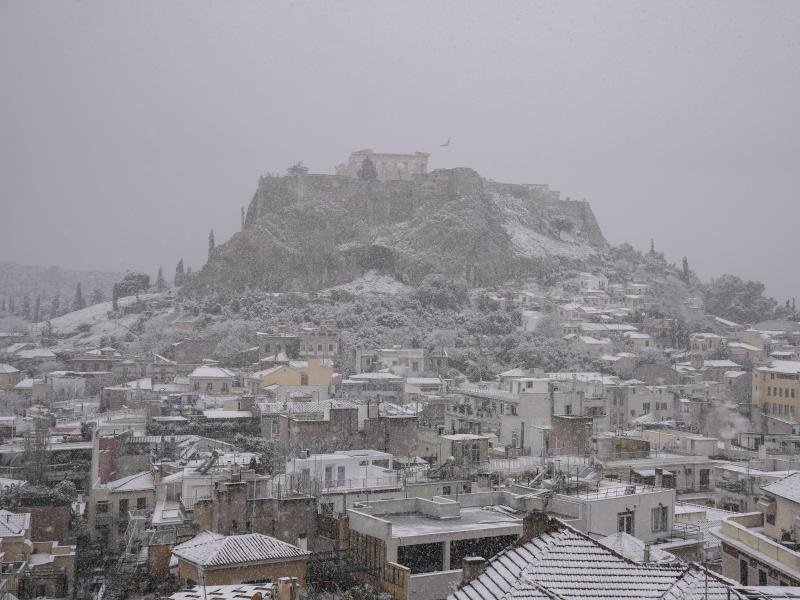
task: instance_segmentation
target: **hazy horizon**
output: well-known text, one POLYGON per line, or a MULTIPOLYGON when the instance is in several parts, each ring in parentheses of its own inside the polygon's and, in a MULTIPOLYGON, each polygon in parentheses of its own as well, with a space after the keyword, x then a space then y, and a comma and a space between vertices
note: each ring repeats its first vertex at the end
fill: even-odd
POLYGON ((356 148, 398 152, 431 151, 430 169, 465 166, 498 181, 548 184, 567 197, 589 200, 608 242, 648 249, 651 237, 671 262, 685 256, 703 279, 726 273, 763 281, 778 300, 800 295, 797 279, 780 267, 800 250, 793 217, 800 215, 792 200, 800 183, 800 4, 790 2, 558 3, 313 3, 223 4, 186 2, 125 4, 84 0, 54 4, 19 2, 0 3, 0 74, 8 89, 0 101, 0 261, 106 271, 141 269, 153 274, 160 264, 169 279, 179 258, 197 270, 205 261, 208 230, 214 228, 218 245, 239 229, 240 207, 248 205, 261 173, 280 172, 301 159, 314 172, 330 172, 356 148))

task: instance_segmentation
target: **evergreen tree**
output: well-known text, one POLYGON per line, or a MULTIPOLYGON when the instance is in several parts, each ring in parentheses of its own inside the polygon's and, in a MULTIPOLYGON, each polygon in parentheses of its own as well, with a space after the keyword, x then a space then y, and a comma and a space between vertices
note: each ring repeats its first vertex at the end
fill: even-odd
POLYGON ((654 240, 655 239, 651 238, 650 243, 650 253, 651 255, 655 254, 654 240))
POLYGON ((73 302, 73 310, 78 310, 82 309, 86 307, 86 302, 82 294, 81 284, 79 281, 76 286, 76 291, 75 296, 73 302))
POLYGON ((185 280, 185 276, 184 263, 182 257, 177 264, 175 272, 174 281, 174 286, 178 287, 182 286, 185 280))
POLYGON ((796 310, 796 306, 795 299, 793 296, 792 301, 792 311, 795 312, 796 310))
POLYGON ((375 164, 368 156, 363 159, 358 173, 358 177, 363 180, 377 180, 378 176, 377 170, 375 164))
POLYGON ((163 271, 162 267, 159 267, 156 280, 156 285, 157 291, 162 292, 166 290, 166 282, 164 278, 163 271))
POLYGON ((8 307, 8 312, 12 314, 16 314, 15 311, 15 301, 13 296, 11 296, 10 298, 9 296, 8 307))
POLYGON ((690 272, 688 260, 686 256, 684 256, 682 260, 682 267, 683 279, 688 282, 690 276, 690 272))
POLYGON ((52 299, 51 303, 50 318, 54 318, 60 316, 60 292, 57 291, 55 296, 52 299))
POLYGON ((210 231, 208 238, 208 259, 211 260, 213 252, 215 248, 215 241, 213 227, 210 231))
POLYGON ((21 316, 28 319, 31 317, 31 306, 30 297, 28 293, 23 296, 22 307, 22 312, 21 316))
POLYGON ((41 311, 41 299, 38 294, 35 299, 34 307, 33 312, 33 322, 37 323, 40 321, 41 311))
POLYGON ((104 301, 105 299, 104 293, 98 288, 95 288, 92 294, 91 299, 91 304, 98 304, 104 301))
POLYGON ((0 303, 0 310, 2 310, 2 312, 6 312, 7 308, 7 302, 5 296, 2 300, 2 303, 0 303))

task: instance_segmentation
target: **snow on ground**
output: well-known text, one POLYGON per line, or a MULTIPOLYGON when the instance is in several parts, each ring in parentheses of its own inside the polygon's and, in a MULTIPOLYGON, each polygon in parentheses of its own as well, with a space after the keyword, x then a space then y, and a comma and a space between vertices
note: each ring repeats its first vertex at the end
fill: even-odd
POLYGON ((597 250, 587 244, 577 240, 564 232, 561 240, 555 239, 551 236, 537 232, 534 228, 535 223, 525 223, 535 218, 521 199, 496 194, 494 198, 504 217, 503 227, 509 235, 516 250, 523 256, 533 258, 545 256, 552 256, 576 259, 584 259, 597 254, 597 250))
POLYGON ((528 228, 511 216, 503 225, 506 230, 511 237, 514 247, 524 256, 533 258, 544 256, 553 256, 577 259, 585 259, 596 254, 596 250, 587 245, 576 243, 570 243, 557 240, 528 228))
POLYGON ((407 293, 414 289, 398 281, 389 275, 371 269, 359 277, 350 282, 329 288, 324 291, 338 290, 345 291, 355 294, 380 294, 393 295, 407 293))
MULTIPOLYGON (((71 312, 50 320, 53 332, 58 335, 71 335, 68 342, 70 346, 79 347, 98 347, 101 338, 113 336, 119 338, 124 337, 137 322, 141 318, 141 314, 135 313, 112 319, 110 315, 112 308, 112 302, 108 301, 89 306, 83 309, 71 312), (82 326, 89 326, 89 332, 78 333, 78 328, 82 326)), ((121 308, 136 302, 136 297, 132 296, 119 299, 118 304, 121 308)), ((140 300, 153 300, 163 294, 140 294, 140 300)), ((46 327, 46 322, 33 324, 34 328, 40 331, 46 327)))

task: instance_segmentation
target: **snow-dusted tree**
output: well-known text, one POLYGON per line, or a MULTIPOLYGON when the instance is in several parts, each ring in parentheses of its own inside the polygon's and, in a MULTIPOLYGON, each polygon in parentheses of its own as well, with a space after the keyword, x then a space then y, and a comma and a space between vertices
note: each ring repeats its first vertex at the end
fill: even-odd
POLYGON ((684 256, 682 260, 682 274, 684 281, 688 282, 690 277, 690 272, 688 260, 686 256, 684 256))
POLYGON ((177 264, 175 271, 174 282, 174 286, 178 287, 182 286, 185 281, 185 276, 184 263, 182 257, 177 264))
POLYGON ((23 297, 22 306, 22 313, 21 315, 23 318, 30 319, 31 315, 31 305, 29 293, 25 293, 23 297))
POLYGON ((15 301, 13 296, 11 296, 10 298, 9 296, 8 307, 8 312, 12 314, 16 314, 15 311, 15 301))
POLYGON ((157 291, 162 292, 166 290, 166 282, 163 273, 162 267, 159 267, 157 274, 156 283, 156 287, 157 291))
POLYGON ((95 288, 92 294, 91 299, 91 303, 94 305, 105 301, 105 296, 103 292, 99 288, 95 288))
POLYGON ((41 313, 41 298, 38 294, 35 299, 32 318, 33 322, 37 323, 40 321, 41 313))
POLYGON ((213 252, 215 248, 215 240, 213 228, 209 231, 208 242, 208 259, 211 260, 213 252))
POLYGON ((82 294, 81 284, 79 281, 76 286, 76 291, 75 296, 73 302, 73 310, 77 311, 86 307, 86 302, 82 294))
POLYGON ((0 303, 0 311, 5 312, 6 312, 7 308, 7 301, 5 297, 4 297, 0 303))
POLYGON ((378 175, 376 167, 373 161, 367 156, 363 159, 358 173, 358 177, 363 180, 378 180, 378 175))

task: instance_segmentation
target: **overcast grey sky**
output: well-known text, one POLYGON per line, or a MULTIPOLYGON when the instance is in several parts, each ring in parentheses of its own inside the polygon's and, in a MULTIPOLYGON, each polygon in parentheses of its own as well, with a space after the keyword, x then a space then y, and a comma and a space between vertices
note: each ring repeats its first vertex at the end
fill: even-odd
POLYGON ((496 180, 550 184, 572 198, 588 198, 609 241, 647 249, 651 236, 672 261, 688 254, 691 266, 706 277, 728 272, 763 280, 774 295, 800 295, 797 273, 800 167, 800 2, 414 2, 118 2, 112 1, 40 2, 0 1, 0 260, 78 268, 154 270, 161 263, 170 277, 179 256, 196 269, 204 262, 208 229, 213 226, 219 244, 239 227, 239 208, 250 202, 259 174, 280 171, 300 159, 316 172, 329 172, 354 149, 368 147, 385 151, 431 151, 431 167, 469 166, 496 180), (449 151, 438 145, 452 136, 449 151))

